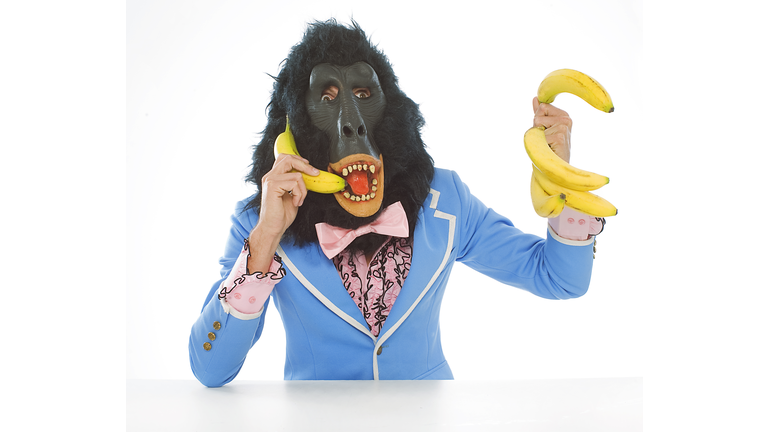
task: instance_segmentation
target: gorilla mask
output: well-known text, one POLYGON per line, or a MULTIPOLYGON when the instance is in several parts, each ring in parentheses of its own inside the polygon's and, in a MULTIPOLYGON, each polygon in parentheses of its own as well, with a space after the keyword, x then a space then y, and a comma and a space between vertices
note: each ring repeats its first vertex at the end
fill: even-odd
MULTIPOLYGON (((416 104, 401 91, 395 74, 386 56, 373 45, 356 22, 348 27, 330 20, 310 23, 302 40, 292 48, 275 81, 268 109, 268 120, 260 141, 254 148, 252 169, 246 180, 260 186, 262 177, 274 166, 274 141, 285 129, 288 116, 299 153, 317 168, 327 170, 345 178, 349 186, 341 192, 333 195, 310 192, 282 240, 299 245, 317 242, 316 224, 322 221, 341 228, 354 229, 374 221, 385 207, 399 201, 406 211, 411 236, 418 222, 419 212, 429 193, 435 167, 419 134, 424 120, 416 104)), ((382 245, 374 233, 357 238, 350 246, 353 250, 369 251, 382 245)), ((260 210, 261 190, 257 191, 243 210, 260 210)))
POLYGON ((382 90, 377 74, 371 66, 363 61, 346 66, 341 66, 324 63, 314 67, 309 78, 309 88, 306 94, 306 106, 312 123, 326 134, 330 140, 328 171, 341 176, 347 181, 347 188, 333 195, 344 210, 357 217, 365 217, 373 215, 380 209, 383 200, 384 174, 382 155, 375 143, 372 132, 382 118, 386 105, 386 98, 382 90))

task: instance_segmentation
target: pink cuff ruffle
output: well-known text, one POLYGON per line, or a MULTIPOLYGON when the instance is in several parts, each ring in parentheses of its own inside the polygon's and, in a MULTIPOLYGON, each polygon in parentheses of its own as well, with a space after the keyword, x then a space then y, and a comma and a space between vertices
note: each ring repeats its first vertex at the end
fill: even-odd
POLYGON ((226 280, 222 283, 218 298, 227 302, 233 308, 242 314, 252 314, 260 311, 275 285, 285 276, 286 272, 282 265, 280 257, 276 254, 267 273, 257 272, 248 275, 247 266, 248 258, 250 254, 247 238, 240 255, 234 265, 232 270, 226 280))
POLYGON ((566 206, 558 217, 549 219, 549 223, 552 228, 559 236, 569 240, 586 240, 602 231, 604 223, 604 219, 591 216, 585 214, 566 206))

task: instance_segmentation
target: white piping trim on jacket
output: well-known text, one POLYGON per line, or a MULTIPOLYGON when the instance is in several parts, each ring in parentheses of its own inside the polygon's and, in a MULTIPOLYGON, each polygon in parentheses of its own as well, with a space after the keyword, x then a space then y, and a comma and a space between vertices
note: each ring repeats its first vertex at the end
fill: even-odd
POLYGON ((298 269, 287 256, 285 252, 280 245, 278 245, 277 252, 291 272, 304 286, 308 290, 330 310, 351 325, 365 334, 372 338, 375 344, 377 339, 371 332, 356 320, 344 312, 326 297, 315 287, 308 280, 298 269))
POLYGON ((263 314, 264 308, 259 311, 255 313, 249 314, 243 313, 237 310, 233 307, 224 299, 220 299, 220 302, 223 308, 224 312, 242 320, 251 320, 259 318, 263 314))
POLYGON ((445 219, 449 221, 449 226, 448 241, 445 253, 442 261, 438 269, 433 275, 431 279, 411 306, 395 325, 392 326, 385 334, 380 336, 374 347, 373 354, 374 380, 379 380, 377 356, 377 351, 382 344, 386 341, 411 313, 424 297, 445 267, 450 257, 450 254, 453 247, 455 229, 456 225, 456 216, 445 213, 436 209, 440 194, 440 192, 433 189, 429 189, 433 197, 429 207, 435 210, 434 217, 445 219))

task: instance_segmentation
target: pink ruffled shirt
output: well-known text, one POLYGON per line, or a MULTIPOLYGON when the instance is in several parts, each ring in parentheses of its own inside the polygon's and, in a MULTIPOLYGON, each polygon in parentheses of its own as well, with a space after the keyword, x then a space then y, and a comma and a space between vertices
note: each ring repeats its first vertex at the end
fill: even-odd
POLYGON ((410 238, 389 237, 387 241, 377 250, 369 264, 362 252, 352 254, 348 248, 332 258, 334 264, 341 278, 345 288, 362 313, 373 335, 378 336, 383 324, 387 318, 409 272, 412 255, 412 242, 410 238))
POLYGON ((279 256, 275 255, 267 273, 257 272, 248 275, 247 264, 250 254, 248 240, 246 239, 242 250, 229 275, 220 286, 218 298, 226 311, 242 319, 254 319, 260 316, 265 302, 274 287, 286 274, 279 256))
POLYGON ((558 217, 549 219, 549 224, 559 236, 571 240, 580 241, 589 239, 593 236, 601 233, 605 223, 605 218, 598 218, 576 211, 569 207, 565 207, 558 217))

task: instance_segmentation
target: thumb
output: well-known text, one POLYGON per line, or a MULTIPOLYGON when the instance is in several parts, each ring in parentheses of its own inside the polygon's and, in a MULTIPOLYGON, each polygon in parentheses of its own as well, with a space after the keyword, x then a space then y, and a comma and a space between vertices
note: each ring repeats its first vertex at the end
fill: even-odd
POLYGON ((533 108, 534 114, 536 113, 540 104, 538 97, 534 97, 533 100, 533 108))

